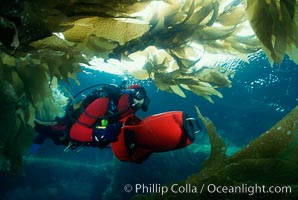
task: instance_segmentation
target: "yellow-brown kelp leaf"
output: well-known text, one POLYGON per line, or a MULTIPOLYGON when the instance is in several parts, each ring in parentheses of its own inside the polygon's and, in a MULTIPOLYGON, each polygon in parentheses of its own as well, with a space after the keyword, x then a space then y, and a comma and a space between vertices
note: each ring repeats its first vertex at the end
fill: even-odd
MULTIPOLYGON (((2 65, 0 62, 0 73, 1 77, 0 78, 6 81, 12 85, 14 89, 17 96, 18 97, 20 97, 24 92, 24 86, 23 82, 15 69, 15 66, 2 65)), ((12 59, 14 63, 16 62, 15 59, 12 59)), ((4 62, 7 63, 7 62, 8 61, 4 62)))
MULTIPOLYGON (((183 83, 183 88, 187 87, 187 89, 192 91, 195 94, 206 98, 209 102, 213 103, 211 96, 215 95, 222 98, 222 94, 214 88, 219 87, 231 87, 231 83, 228 78, 233 72, 230 70, 226 70, 219 68, 205 68, 198 71, 194 73, 186 73, 189 66, 185 66, 179 58, 172 52, 171 56, 175 56, 177 62, 181 62, 178 69, 173 70, 175 71, 168 72, 171 67, 163 62, 166 60, 162 56, 158 59, 148 60, 148 63, 144 67, 148 72, 153 79, 156 86, 163 91, 174 93, 182 97, 186 97, 182 89, 178 86, 183 83), (161 62, 160 66, 153 63, 160 63, 161 62)), ((177 49, 182 57, 185 52, 185 50, 177 49)), ((170 64, 173 65, 173 63, 170 64)))
POLYGON ((5 65, 12 67, 12 66, 16 66, 16 59, 12 56, 9 55, 5 53, 2 53, 1 55, 2 59, 2 63, 5 65))
MULTIPOLYGON (((251 36, 231 36, 226 39, 225 40, 225 41, 230 43, 231 47, 237 51, 235 52, 238 52, 244 55, 246 55, 252 52, 256 52, 261 49, 261 45, 259 40, 258 39, 258 38, 253 35, 251 36)), ((238 57, 242 58, 239 56, 238 56, 238 57)), ((248 59, 243 59, 246 60, 248 59)))
POLYGON ((13 130, 7 138, 4 149, 4 153, 5 157, 9 160, 10 164, 10 171, 13 173, 21 172, 23 169, 23 161, 22 157, 26 154, 29 148, 32 143, 33 137, 35 136, 35 132, 33 128, 25 123, 22 118, 22 117, 17 114, 16 115, 15 122, 15 126, 13 130))
POLYGON ((62 79, 68 82, 68 76, 72 74, 73 73, 77 73, 82 71, 79 66, 79 63, 85 61, 85 59, 79 54, 80 55, 75 55, 71 54, 61 51, 56 51, 49 49, 41 49, 38 55, 34 55, 38 57, 39 57, 42 62, 42 63, 39 67, 41 68, 51 76, 54 76, 60 80, 62 79))
POLYGON ((145 32, 149 30, 149 26, 142 24, 128 24, 111 18, 92 17, 88 18, 84 18, 77 20, 72 28, 67 30, 63 33, 65 37, 68 41, 77 42, 81 42, 85 41, 90 35, 94 34, 98 37, 102 37, 110 40, 118 42, 122 45, 131 40, 142 36, 145 32))
POLYGON ((59 37, 56 35, 52 35, 52 36, 39 40, 35 41, 31 43, 30 42, 30 47, 31 46, 37 49, 41 49, 48 48, 54 50, 66 51, 70 51, 76 44, 73 42, 68 41, 59 37))
POLYGON ((200 53, 194 48, 187 45, 186 46, 176 47, 178 48, 173 48, 172 51, 173 52, 180 58, 183 58, 191 60, 196 60, 202 56, 198 54, 200 53))
POLYGON ((214 68, 205 68, 201 70, 197 73, 197 76, 198 80, 214 84, 217 86, 222 87, 231 87, 231 82, 228 78, 224 73, 219 72, 220 69, 214 68))
POLYGON ((139 80, 145 80, 149 78, 149 75, 147 71, 145 70, 135 70, 137 71, 133 71, 129 73, 135 78, 139 80))
POLYGON ((205 40, 215 40, 224 39, 232 35, 235 31, 237 27, 235 26, 226 26, 228 27, 222 26, 224 27, 209 27, 203 28, 203 29, 196 32, 196 33, 200 39, 205 40))
MULTIPOLYGON (((175 60, 176 65, 179 66, 180 70, 186 71, 192 67, 201 59, 202 53, 196 50, 196 49, 186 45, 186 46, 179 47, 177 48, 172 48, 174 49, 170 50, 170 54, 175 60)), ((174 66, 173 64, 170 66, 174 66)), ((178 68, 174 68, 175 70, 178 68)), ((168 72, 168 69, 167 70, 168 72)))
POLYGON ((194 94, 196 94, 205 98, 209 101, 209 102, 214 103, 210 96, 215 95, 221 98, 222 98, 222 94, 220 92, 213 88, 213 86, 211 84, 203 82, 199 82, 195 85, 188 85, 188 86, 194 94))
POLYGON ((252 182, 263 182, 276 185, 285 184, 290 185, 292 184, 297 186, 297 176, 292 173, 298 166, 298 107, 295 107, 293 110, 271 128, 260 136, 254 141, 228 159, 228 163, 225 174, 231 177, 238 177, 239 181, 248 180, 252 182), (262 178, 259 177, 260 172, 262 172, 262 178))
POLYGON ((23 93, 24 95, 24 84, 17 72, 14 70, 12 70, 11 73, 11 83, 18 97, 20 97, 23 93))
POLYGON ((170 56, 164 52, 157 55, 154 55, 151 62, 154 64, 154 68, 158 71, 160 71, 158 72, 164 71, 168 69, 168 67, 170 56))
POLYGON ((91 47, 93 49, 97 52, 103 52, 108 51, 108 52, 115 48, 118 44, 117 42, 114 42, 105 38, 101 37, 97 37, 96 35, 90 35, 88 38, 87 46, 91 47))
POLYGON ((281 120, 270 129, 237 153, 230 157, 226 166, 225 175, 232 177, 239 177, 234 180, 241 181, 259 182, 264 184, 285 185, 292 185, 292 189, 297 187, 297 175, 293 172, 298 166, 298 119, 298 107, 296 107, 281 120), (262 173, 261 177, 258 175, 262 173))
POLYGON ((33 127, 33 120, 35 119, 34 110, 32 105, 26 106, 22 105, 24 106, 19 106, 16 112, 16 119, 20 121, 20 125, 17 136, 19 138, 16 140, 20 141, 20 145, 16 145, 22 148, 19 149, 21 150, 21 154, 24 155, 26 154, 29 147, 31 146, 33 137, 35 136, 35 132, 32 127, 33 127))
POLYGON ((158 73, 154 73, 154 80, 155 80, 154 82, 157 87, 163 91, 173 92, 172 91, 170 88, 170 85, 175 85, 175 81, 172 78, 172 77, 166 74, 158 73))
POLYGON ((173 92, 178 95, 184 98, 186 97, 184 93, 179 86, 180 85, 171 85, 170 87, 173 92))
MULTIPOLYGON (((236 160, 240 160, 244 158, 247 159, 262 159, 275 158, 280 156, 282 152, 283 152, 288 148, 292 148, 292 142, 297 143, 298 133, 298 106, 292 110, 289 114, 267 131, 240 151, 234 155, 230 158, 230 162, 234 162, 236 160)), ((298 150, 298 146, 296 146, 295 149, 298 150)), ((297 160, 298 162, 298 155, 296 155, 297 160)))
POLYGON ((37 105, 42 103, 43 99, 47 97, 51 97, 52 93, 50 88, 49 85, 49 81, 46 72, 42 67, 43 66, 32 65, 34 66, 23 66, 18 68, 18 74, 22 77, 27 95, 31 100, 33 105, 37 105))
POLYGON ((275 21, 274 27, 275 35, 274 33, 275 38, 274 45, 274 49, 276 53, 276 58, 273 57, 274 60, 276 60, 276 62, 281 63, 285 55, 288 43, 289 42, 288 39, 290 35, 292 23, 292 19, 287 9, 282 1, 281 0, 279 14, 276 16, 275 21))
POLYGON ((69 72, 68 77, 72 79, 76 82, 77 85, 80 85, 80 83, 77 77, 77 72, 79 71, 74 71, 76 72, 70 73, 69 72))
MULTIPOLYGON (((115 1, 114 4, 118 5, 119 13, 125 13, 129 14, 129 15, 134 13, 143 11, 149 5, 151 1, 149 0, 145 0, 147 1, 126 1, 127 5, 123 6, 124 5, 119 5, 119 1, 115 1)), ((115 5, 111 5, 111 8, 114 9, 115 9, 115 5)), ((103 4, 106 5, 106 3, 104 0, 103 4)), ((116 17, 117 17, 117 15, 113 15, 116 17)), ((119 14, 118 15, 119 17, 119 14)))
POLYGON ((228 11, 224 11, 217 19, 222 25, 227 26, 233 26, 237 25, 241 23, 245 20, 246 20, 246 16, 244 7, 240 6, 237 6, 228 11))
MULTIPOLYGON (((201 18, 199 22, 198 20, 198 25, 208 26, 212 26, 216 20, 219 14, 219 5, 218 1, 202 1, 199 3, 203 3, 202 6, 204 7, 200 8, 200 4, 196 9, 197 11, 199 7, 201 10, 199 12, 203 11, 203 13, 207 14, 208 10, 209 12, 208 16, 206 16, 205 19, 201 18)), ((197 13, 193 14, 196 15, 196 14, 197 13)))
MULTIPOLYGON (((210 22, 211 19, 214 12, 214 10, 212 4, 202 5, 203 4, 199 4, 202 3, 202 1, 199 3, 197 1, 196 4, 196 9, 195 9, 193 14, 189 17, 185 23, 188 24, 205 25, 210 22)), ((195 2, 194 0, 193 2, 195 2)))
POLYGON ((98 37, 94 35, 90 35, 86 40, 86 41, 79 43, 76 46, 73 50, 75 51, 71 53, 74 54, 72 55, 76 54, 75 52, 78 52, 78 55, 84 55, 87 60, 89 60, 93 58, 94 57, 99 57, 104 59, 108 59, 109 57, 109 53, 111 53, 111 50, 115 48, 118 44, 118 42, 113 41, 106 39, 102 37, 98 37))
POLYGON ((264 50, 270 62, 275 62, 280 63, 283 59, 287 49, 287 46, 293 44, 297 45, 297 24, 294 20, 294 16, 297 11, 297 5, 295 0, 285 1, 273 1, 259 0, 261 1, 248 0, 246 10, 249 21, 257 36, 260 40, 264 46, 264 50))
POLYGON ((181 8, 179 4, 175 3, 173 4, 171 4, 170 8, 171 10, 168 14, 164 16, 164 24, 168 25, 166 26, 171 26, 182 23, 186 18, 187 17, 187 13, 182 10, 181 12, 180 8, 181 8))
POLYGON ((298 48, 294 47, 291 48, 291 49, 287 51, 288 54, 291 59, 297 64, 298 64, 298 48))
POLYGON ((211 146, 211 150, 210 154, 208 158, 202 165, 203 170, 200 173, 204 176, 209 176, 217 170, 220 170, 223 166, 226 161, 227 157, 226 154, 226 146, 222 138, 218 137, 220 136, 216 133, 216 128, 212 121, 208 118, 203 116, 197 106, 195 106, 195 108, 199 118, 201 119, 204 126, 206 128, 211 146))
POLYGON ((155 84, 160 90, 172 93, 174 93, 182 97, 186 97, 184 93, 181 89, 179 85, 182 83, 195 83, 197 82, 192 80, 194 79, 189 78, 185 78, 185 79, 180 75, 178 70, 176 71, 174 71, 168 74, 158 73, 154 73, 154 82, 155 84))
POLYGON ((244 45, 247 45, 251 47, 255 47, 256 49, 260 49, 260 42, 256 36, 254 35, 242 36, 234 35, 229 37, 225 40, 231 43, 240 43, 244 45))
POLYGON ((34 121, 36 118, 35 119, 36 116, 35 115, 36 111, 34 107, 29 102, 27 103, 23 103, 22 101, 22 104, 19 104, 17 112, 22 118, 24 122, 28 125, 32 126, 32 127, 36 126, 34 125, 34 121))
POLYGON ((273 27, 273 21, 272 16, 274 15, 272 9, 269 9, 269 3, 264 0, 256 1, 252 0, 248 0, 247 3, 246 14, 247 12, 248 19, 257 36, 261 41, 266 48, 272 53, 274 53, 274 50, 272 44, 272 40, 273 30, 272 25, 273 27))
POLYGON ((64 59, 64 63, 63 61, 62 67, 61 65, 59 69, 62 79, 67 83, 69 83, 69 75, 76 72, 80 72, 78 71, 74 70, 78 68, 79 63, 74 63, 72 59, 64 59))
POLYGON ((225 53, 227 54, 231 54, 239 58, 245 60, 243 61, 248 61, 247 54, 250 53, 255 52, 256 48, 254 47, 250 48, 249 46, 245 45, 244 45, 240 48, 235 48, 235 46, 233 44, 238 42, 230 42, 228 38, 227 38, 223 40, 216 40, 204 41, 204 47, 205 51, 210 53, 213 54, 221 54, 225 53), (239 53, 238 49, 241 50, 239 53))

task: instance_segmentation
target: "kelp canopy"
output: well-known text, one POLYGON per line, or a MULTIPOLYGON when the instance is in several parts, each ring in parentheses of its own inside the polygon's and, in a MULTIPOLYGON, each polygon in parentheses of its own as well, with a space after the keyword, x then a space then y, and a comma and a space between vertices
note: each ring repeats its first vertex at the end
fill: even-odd
POLYGON ((189 90, 213 103, 212 95, 222 97, 217 87, 231 87, 232 71, 221 66, 197 66, 201 59, 206 53, 216 54, 225 53, 247 60, 247 54, 263 49, 271 62, 281 62, 287 52, 297 64, 297 48, 298 44, 297 23, 297 10, 298 6, 296 0, 282 0, 278 1, 262 0, 258 1, 250 0, 244 1, 214 0, 188 0, 184 1, 176 0, 153 1, 145 0, 108 1, 94 0, 39 0, 19 1, 2 0, 0 11, 0 29, 2 37, 0 39, 0 72, 1 88, 8 88, 6 93, 0 97, 2 102, 10 102, 8 109, 0 115, 21 116, 12 124, 1 122, 5 131, 1 131, 0 154, 13 163, 16 157, 21 157, 20 151, 14 151, 9 138, 3 135, 16 136, 18 141, 26 131, 20 131, 22 127, 31 127, 34 114, 44 113, 45 107, 52 106, 52 111, 56 109, 53 103, 51 86, 56 79, 68 82, 70 77, 76 81, 76 74, 81 71, 79 62, 88 64, 94 56, 104 59, 132 60, 139 55, 147 58, 143 68, 131 75, 138 79, 144 79, 151 78, 159 89, 164 91, 173 92, 185 98, 184 90, 189 90), (254 32, 246 31, 251 27, 254 32))

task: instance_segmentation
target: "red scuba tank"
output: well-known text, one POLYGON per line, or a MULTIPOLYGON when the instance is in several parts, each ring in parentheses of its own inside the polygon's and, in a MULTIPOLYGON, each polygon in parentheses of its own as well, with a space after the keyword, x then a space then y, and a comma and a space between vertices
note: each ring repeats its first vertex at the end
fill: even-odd
POLYGON ((137 162, 141 162, 148 158, 152 152, 162 152, 169 151, 177 149, 188 146, 190 144, 194 141, 194 128, 192 122, 185 120, 187 119, 187 115, 180 111, 171 111, 147 117, 143 120, 139 119, 136 115, 131 115, 123 119, 124 126, 121 131, 118 137, 118 141, 112 143, 112 149, 115 155, 119 160, 126 161, 137 162))

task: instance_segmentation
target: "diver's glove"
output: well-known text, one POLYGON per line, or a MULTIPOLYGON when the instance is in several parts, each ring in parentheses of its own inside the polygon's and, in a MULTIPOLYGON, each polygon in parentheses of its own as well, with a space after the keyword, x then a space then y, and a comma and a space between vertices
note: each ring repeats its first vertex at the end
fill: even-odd
POLYGON ((101 128, 95 128, 93 131, 92 138, 94 142, 113 142, 117 141, 118 137, 119 134, 123 123, 117 122, 116 123, 105 126, 107 127, 101 128))

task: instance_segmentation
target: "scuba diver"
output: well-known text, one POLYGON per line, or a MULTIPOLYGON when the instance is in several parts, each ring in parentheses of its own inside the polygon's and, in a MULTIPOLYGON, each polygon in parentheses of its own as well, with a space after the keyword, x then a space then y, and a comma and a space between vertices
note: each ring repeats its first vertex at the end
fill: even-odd
POLYGON ((70 138, 75 141, 79 141, 79 142, 96 144, 100 146, 105 146, 112 142, 116 141, 119 133, 122 126, 121 119, 126 116, 134 114, 137 110, 141 109, 144 111, 148 111, 148 106, 150 101, 146 94, 146 90, 141 85, 134 84, 120 91, 116 91, 119 89, 113 85, 107 85, 103 87, 104 93, 98 98, 91 102, 72 126, 70 130, 70 138))
POLYGON ((80 145, 104 147, 110 143, 116 141, 122 125, 120 119, 128 115, 134 114, 137 110, 141 109, 147 112, 150 101, 146 94, 146 90, 141 86, 137 84, 131 85, 127 88, 122 85, 120 87, 112 84, 106 84, 97 89, 93 90, 80 104, 80 108, 76 110, 81 110, 81 114, 76 120, 74 115, 75 111, 72 104, 67 105, 66 115, 63 119, 57 118, 53 125, 44 125, 40 120, 35 120, 35 130, 38 134, 34 140, 30 152, 36 151, 41 144, 48 138, 52 139, 56 145, 63 145, 65 146, 72 145, 69 147, 74 148, 80 145))
POLYGON ((195 140, 195 133, 200 131, 199 123, 195 123, 194 118, 189 118, 186 114, 181 111, 172 111, 150 116, 143 119, 138 118, 135 114, 137 110, 147 111, 150 101, 147 95, 145 88, 137 84, 126 87, 123 82, 120 86, 109 84, 102 84, 99 88, 94 90, 82 100, 75 102, 75 99, 79 93, 70 101, 66 108, 66 115, 62 118, 57 118, 53 124, 44 124, 40 121, 36 119, 34 129, 38 134, 35 138, 29 152, 30 154, 34 153, 47 138, 52 139, 55 144, 67 146, 66 151, 69 149, 75 149, 80 146, 89 146, 103 148, 110 144, 114 154, 119 160, 140 163, 147 159, 153 152, 163 152, 181 148, 189 145, 195 140), (195 132, 195 126, 199 130, 195 132))

